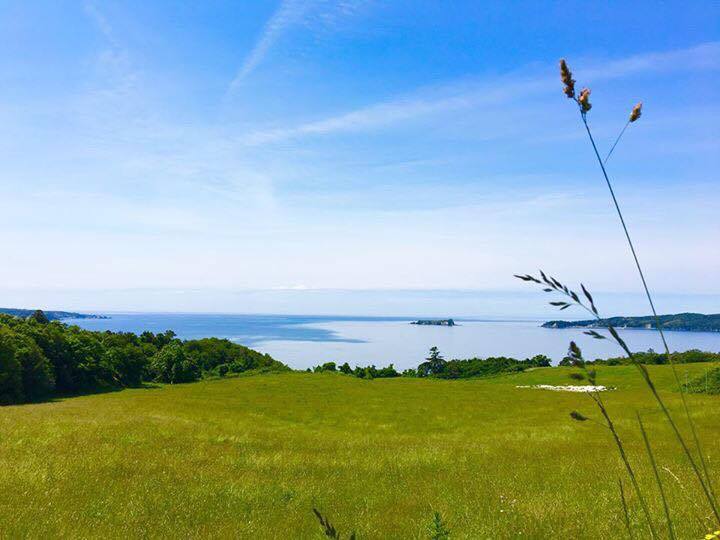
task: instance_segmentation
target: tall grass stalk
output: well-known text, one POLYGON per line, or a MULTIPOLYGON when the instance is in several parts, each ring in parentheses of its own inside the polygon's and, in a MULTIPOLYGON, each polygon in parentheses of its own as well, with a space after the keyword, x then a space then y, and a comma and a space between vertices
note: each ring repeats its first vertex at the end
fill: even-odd
POLYGON ((658 314, 632 239, 611 182, 587 121, 587 113, 590 108, 585 106, 577 99, 581 118, 604 178, 620 221, 645 293, 652 312, 656 328, 659 334, 681 396, 684 412, 688 422, 696 449, 699 457, 700 465, 699 468, 685 440, 654 386, 650 382, 649 376, 645 377, 653 393, 685 453, 719 524, 720 524, 720 513, 705 459, 695 426, 690 413, 683 387, 667 343, 658 314))
MULTIPOLYGON (((587 392, 588 396, 594 401, 601 413, 605 421, 604 425, 611 433, 618 449, 620 455, 639 501, 641 505, 652 538, 657 538, 657 533, 653 524, 652 518, 636 477, 636 475, 631 465, 620 437, 602 399, 601 395, 597 388, 596 371, 589 369, 580 349, 573 340, 569 345, 568 357, 572 359, 573 365, 581 370, 577 378, 586 379, 594 389, 587 392)), ((574 410, 570 415, 574 419, 579 421, 590 420, 574 410)), ((568 289, 568 294, 578 296, 568 289)), ((625 506, 624 494, 622 494, 622 501, 625 506)), ((563 286, 558 281, 558 286, 563 286)))
POLYGON ((633 540, 634 538, 630 524, 628 508, 624 492, 623 484, 621 479, 618 479, 618 482, 623 512, 624 522, 629 538, 633 540))
POLYGON ((600 397, 598 392, 589 393, 591 398, 595 401, 605 420, 608 428, 612 434, 620 455, 639 501, 646 519, 651 536, 654 539, 658 538, 652 519, 650 512, 637 480, 635 473, 630 463, 621 440, 613 422, 604 405, 600 397))
POLYGON ((681 491, 686 502, 694 508, 695 512, 695 516, 701 529, 708 529, 712 524, 711 520, 712 518, 712 514, 705 517, 705 522, 703 519, 704 512, 694 496, 690 494, 685 486, 678 476, 669 468, 663 465, 662 469, 667 475, 671 477, 681 491))
POLYGON ((632 120, 628 120, 623 127, 620 132, 612 146, 603 161, 603 164, 606 165, 625 132, 630 125, 632 120))
POLYGON ((646 449, 653 471, 656 482, 660 493, 667 524, 669 537, 673 540, 675 539, 675 535, 673 527, 672 520, 664 489, 658 470, 655 458, 643 423, 640 414, 636 413, 640 429, 646 449))
MULTIPOLYGON (((640 362, 612 325, 607 324, 606 328, 614 340, 624 352, 640 373, 645 383, 650 390, 658 405, 672 427, 675 437, 679 440, 700 484, 717 523, 720 523, 720 517, 714 493, 710 491, 702 474, 664 401, 660 395, 645 365, 640 362)), ((589 291, 581 284, 582 292, 587 300, 588 304, 581 300, 578 294, 552 276, 548 277, 541 269, 539 278, 528 274, 514 276, 524 281, 536 283, 544 287, 545 292, 556 292, 562 294, 572 302, 554 301, 549 303, 562 311, 574 304, 587 311, 598 321, 602 321, 600 314, 589 291)), ((607 339, 606 337, 593 330, 584 332, 595 339, 607 339)), ((672 361, 668 354, 668 362, 672 361)), ((571 342, 571 348, 575 344, 571 342)))
MULTIPOLYGON (((342 536, 333 525, 332 525, 327 517, 322 515, 320 511, 314 508, 312 510, 318 521, 324 535, 329 538, 335 540, 342 540, 342 536)), ((351 532, 349 536, 349 540, 356 540, 356 536, 355 532, 351 532)))

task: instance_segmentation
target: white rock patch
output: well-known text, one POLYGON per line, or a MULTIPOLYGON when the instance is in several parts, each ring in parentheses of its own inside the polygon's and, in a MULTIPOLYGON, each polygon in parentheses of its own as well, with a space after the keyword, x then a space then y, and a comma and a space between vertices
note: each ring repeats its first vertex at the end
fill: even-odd
POLYGON ((516 386, 516 388, 529 388, 555 391, 574 392, 583 392, 606 391, 612 390, 612 388, 600 385, 595 386, 589 385, 561 385, 557 386, 540 384, 541 385, 520 386, 516 386))

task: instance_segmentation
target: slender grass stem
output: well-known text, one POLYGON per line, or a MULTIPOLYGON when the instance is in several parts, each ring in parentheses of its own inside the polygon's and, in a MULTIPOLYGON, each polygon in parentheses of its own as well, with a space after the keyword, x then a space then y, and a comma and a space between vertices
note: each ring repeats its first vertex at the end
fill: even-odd
MULTIPOLYGON (((705 483, 705 479, 700 472, 675 422, 655 386, 646 366, 638 360, 612 325, 607 324, 607 329, 614 340, 625 353, 633 364, 639 371, 661 410, 672 427, 675 435, 679 441, 707 498, 716 520, 718 519, 716 506, 713 493, 709 491, 705 483)), ((590 305, 586 305, 580 298, 579 295, 553 277, 548 277, 541 269, 540 273, 541 279, 528 275, 515 275, 524 281, 531 281, 545 286, 544 291, 549 292, 555 291, 565 296, 575 304, 588 312, 597 320, 602 322, 601 316, 589 291, 581 284, 582 290, 590 305)), ((598 393, 587 393, 597 404, 607 422, 607 426, 614 436, 623 461, 628 469, 629 475, 633 478, 623 447, 598 393)), ((595 376, 589 372, 579 350, 573 342, 570 349, 577 361, 576 363, 584 372, 591 384, 595 385, 595 376)), ((563 310, 571 305, 567 302, 549 302, 563 310)), ((595 331, 585 333, 601 339, 606 339, 595 331)), ((639 487, 636 482, 632 483, 640 498, 639 487)), ((658 477, 656 467, 653 463, 657 481, 658 477)))
POLYGON ((660 493, 668 528, 668 533, 671 540, 675 540, 675 536, 671 516, 664 489, 658 470, 654 455, 643 423, 639 412, 636 413, 640 429, 647 452, 653 471, 658 488, 660 493))
POLYGON ((620 132, 611 148, 603 161, 603 164, 607 164, 607 163, 616 147, 621 139, 627 128, 630 124, 630 120, 628 120, 620 132))
POLYGON ((705 530, 712 527, 712 514, 709 516, 704 516, 705 513, 695 499, 687 490, 685 486, 677 475, 670 469, 666 466, 661 467, 674 481, 678 486, 687 502, 694 508, 696 515, 694 516, 701 530, 705 530))
POLYGON ((634 536, 631 529, 628 508, 624 492, 623 484, 621 479, 618 479, 618 483, 620 492, 620 497, 623 511, 624 523, 630 539, 633 540, 634 536))
MULTIPOLYGON (((707 487, 704 480, 690 451, 675 422, 655 386, 645 365, 638 361, 634 354, 612 326, 608 325, 608 330, 615 341, 628 357, 632 363, 639 371, 661 410, 667 419, 673 430, 676 437, 679 441, 700 483, 704 493, 710 505, 712 512, 715 516, 716 520, 720 521, 713 493, 707 487)), ((590 308, 567 292, 559 288, 558 291, 570 298, 579 306, 589 312, 596 320, 601 321, 602 319, 599 313, 595 310, 590 308)))
POLYGON ((607 427, 611 432, 634 489, 645 515, 649 530, 652 538, 654 539, 658 538, 657 533, 653 524, 650 512, 641 490, 634 471, 630 463, 619 435, 606 409, 602 400, 597 392, 594 394, 588 393, 596 403, 607 423, 607 427))
MULTIPOLYGON (((586 119, 586 115, 581 110, 581 117, 610 193, 629 246, 647 298, 651 308, 656 326, 662 341, 673 374, 680 393, 683 406, 691 431, 694 444, 697 450, 702 469, 702 474, 677 426, 652 384, 651 389, 673 429, 699 481, 718 523, 720 524, 720 511, 717 504, 710 477, 694 423, 690 414, 684 390, 671 354, 648 286, 626 223, 616 196, 586 119)), ((650 377, 646 376, 647 383, 650 377)))

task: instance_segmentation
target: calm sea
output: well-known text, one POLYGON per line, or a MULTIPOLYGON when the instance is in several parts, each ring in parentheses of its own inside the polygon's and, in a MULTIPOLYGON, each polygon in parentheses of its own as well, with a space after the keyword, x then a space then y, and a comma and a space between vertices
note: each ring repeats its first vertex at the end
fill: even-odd
MULTIPOLYGON (((575 340, 589 359, 618 356, 620 351, 609 341, 594 340, 577 329, 543 329, 540 320, 496 320, 456 319, 457 327, 418 326, 409 324, 412 319, 402 318, 258 315, 128 313, 110 315, 111 319, 85 319, 64 321, 87 329, 139 332, 145 331, 160 332, 171 329, 182 339, 209 337, 225 338, 266 353, 295 368, 304 368, 330 361, 341 363, 386 365, 392 363, 399 369, 414 367, 424 359, 430 346, 437 346, 447 359, 503 355, 524 358, 543 353, 558 362, 565 354, 570 340, 575 340)), ((668 340, 672 350, 682 351, 695 348, 720 352, 720 333, 668 332, 668 340)), ((655 332, 647 330, 624 330, 622 335, 634 350, 660 349, 661 345, 655 332)))

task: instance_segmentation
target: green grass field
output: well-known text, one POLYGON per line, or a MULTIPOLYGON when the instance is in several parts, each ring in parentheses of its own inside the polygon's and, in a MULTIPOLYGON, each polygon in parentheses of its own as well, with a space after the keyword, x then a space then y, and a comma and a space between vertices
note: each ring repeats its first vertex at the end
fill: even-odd
MULTIPOLYGON (((271 374, 76 397, 48 403, 0 408, 0 537, 170 537, 320 538, 320 529, 310 509, 317 506, 342 531, 356 530, 359 538, 427 538, 434 511, 439 511, 455 538, 615 538, 624 536, 617 481, 625 476, 608 432, 595 423, 571 421, 568 414, 573 408, 595 418, 599 417, 587 395, 515 388, 529 383, 569 384, 567 368, 546 368, 496 379, 453 381, 406 379, 363 380, 334 374, 271 374)), ((600 383, 619 387, 605 396, 652 503, 658 526, 662 529, 662 513, 634 418, 637 409, 645 418, 669 494, 679 538, 699 538, 708 531, 699 519, 709 514, 677 446, 633 367, 604 367, 599 372, 600 383)), ((715 478, 720 477, 720 397, 690 396, 691 407, 715 478)), ((650 366, 651 373, 679 418, 679 395, 673 392, 669 367, 650 366)), ((632 517, 639 537, 647 537, 636 499, 630 495, 632 517)), ((682 376, 703 373, 708 364, 680 366, 682 376)))

